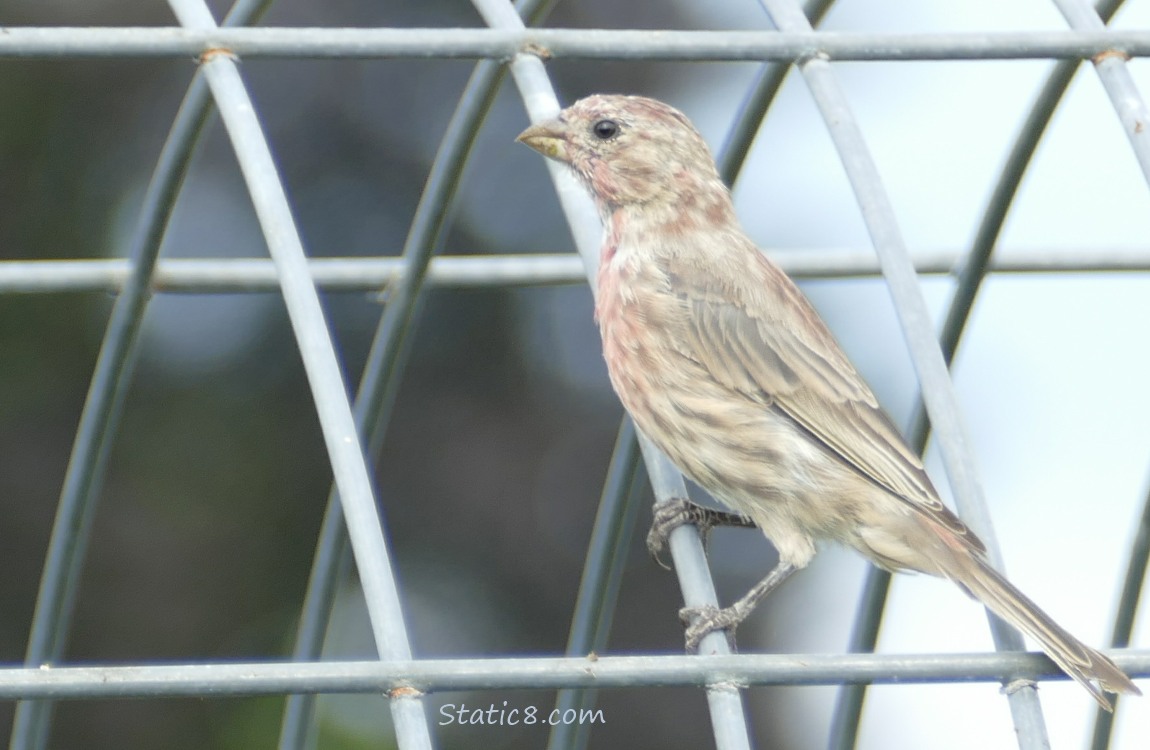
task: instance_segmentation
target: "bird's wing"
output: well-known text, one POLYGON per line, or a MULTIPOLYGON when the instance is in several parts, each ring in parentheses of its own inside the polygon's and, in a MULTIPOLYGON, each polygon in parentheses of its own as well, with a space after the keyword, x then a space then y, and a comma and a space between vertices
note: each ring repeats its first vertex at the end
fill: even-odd
POLYGON ((700 265, 717 261, 713 256, 694 263, 688 255, 665 261, 671 288, 681 296, 689 322, 689 340, 677 342, 683 354, 695 360, 724 385, 767 408, 776 407, 867 478, 901 498, 982 550, 983 546, 941 502, 918 457, 905 442, 808 300, 785 274, 747 241, 755 260, 749 266, 741 264, 740 273, 718 275, 700 265))

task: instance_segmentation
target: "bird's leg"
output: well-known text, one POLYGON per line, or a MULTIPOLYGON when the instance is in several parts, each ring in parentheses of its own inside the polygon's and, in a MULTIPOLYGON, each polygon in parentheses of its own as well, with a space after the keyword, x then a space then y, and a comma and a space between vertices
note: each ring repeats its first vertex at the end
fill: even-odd
POLYGON ((686 607, 680 610, 680 618, 687 627, 685 632, 686 648, 687 652, 696 652, 703 637, 716 630, 726 629, 732 652, 735 651, 734 630, 753 611, 757 604, 797 570, 796 566, 787 562, 779 562, 766 576, 731 606, 721 609, 712 606, 686 607))
POLYGON ((671 532, 676 528, 687 523, 697 526, 705 547, 710 529, 719 526, 754 527, 753 520, 740 514, 707 508, 684 498, 672 498, 655 506, 653 522, 647 536, 646 543, 649 553, 663 568, 670 569, 660 558, 660 554, 666 545, 671 532))

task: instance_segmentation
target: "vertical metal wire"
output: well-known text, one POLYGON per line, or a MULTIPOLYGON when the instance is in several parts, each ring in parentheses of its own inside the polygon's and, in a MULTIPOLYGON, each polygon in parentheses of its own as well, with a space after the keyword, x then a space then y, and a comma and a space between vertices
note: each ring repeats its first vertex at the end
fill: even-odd
MULTIPOLYGON (((866 575, 860 597, 860 604, 848 643, 847 652, 856 653, 874 652, 891 580, 891 573, 870 565, 866 575)), ((838 692, 830 726, 828 746, 831 750, 850 750, 855 747, 861 722, 863 703, 865 699, 867 684, 842 685, 838 692)))
MULTIPOLYGON (((556 164, 548 161, 547 166, 586 270, 593 292, 599 252, 601 225, 596 211, 585 191, 568 172, 556 164)), ((669 546, 687 606, 717 605, 717 600, 700 537, 693 527, 683 526, 672 531, 669 546)), ((732 684, 714 684, 707 687, 707 698, 717 745, 720 750, 750 749, 750 738, 741 692, 732 684)), ((510 69, 533 123, 554 116, 559 112, 558 102, 540 59, 534 55, 521 53, 511 60, 510 69)), ((666 458, 642 437, 640 443, 657 502, 664 502, 674 497, 688 497, 682 477, 666 458)), ((473 0, 474 5, 489 26, 496 28, 523 29, 522 21, 499 0, 473 0)), ((724 633, 714 632, 704 638, 699 652, 721 654, 730 653, 724 633)))
MULTIPOLYGON (((775 99, 791 67, 790 63, 774 62, 763 65, 755 82, 751 87, 716 159, 718 171, 725 184, 732 187, 736 182, 758 132, 769 108, 775 99)), ((813 27, 817 27, 836 0, 810 0, 803 11, 813 27)))
MULTIPOLYGON (((1129 647, 1141 593, 1145 584, 1150 550, 1150 493, 1144 502, 1142 513, 1132 546, 1110 641, 1111 648, 1125 648, 1129 647)), ((1096 712, 1091 745, 1092 750, 1106 750, 1110 745, 1115 714, 1103 710, 1099 707, 1096 712)), ((1119 702, 1116 707, 1121 704, 1121 696, 1114 696, 1119 702)))
MULTIPOLYGON (((971 247, 958 273, 956 288, 950 303, 940 338, 940 347, 947 365, 951 365, 973 309, 975 299, 988 272, 993 253, 1025 172, 1052 117, 1080 64, 1077 59, 1058 62, 1042 87, 1010 152, 985 210, 971 247)), ((850 652, 869 652, 875 649, 892 574, 872 566, 867 573, 848 647, 850 652)), ((840 689, 832 719, 829 747, 833 750, 847 750, 855 746, 867 685, 845 685, 840 689)), ((930 434, 929 420, 920 398, 917 404, 909 432, 912 444, 918 453, 924 453, 930 434)), ((1098 7, 1099 14, 1107 23, 1124 0, 1104 0, 1098 7)))
MULTIPOLYGON (((404 271, 398 282, 388 288, 387 307, 376 332, 355 402, 354 415, 360 430, 367 434, 368 455, 378 455, 391 415, 397 388, 411 349, 414 328, 423 299, 422 290, 431 257, 439 245, 450 204, 456 192, 466 161, 505 72, 502 64, 493 60, 478 63, 464 90, 432 166, 403 249, 404 271)), ((298 627, 293 659, 298 661, 313 660, 320 656, 345 551, 346 533, 337 488, 332 488, 319 538, 298 627)), ((279 744, 280 750, 294 750, 305 746, 316 697, 308 693, 288 696, 282 724, 279 744)), ((530 0, 520 3, 520 12, 533 19, 546 12, 553 3, 546 0, 530 0)))
MULTIPOLYGON (((684 602, 687 607, 717 606, 717 596, 702 541, 694 526, 685 525, 672 530, 668 543, 684 602)), ((717 750, 724 750, 736 748, 749 750, 751 746, 747 713, 739 686, 728 681, 708 684, 706 693, 717 750)), ((640 432, 640 444, 657 503, 688 496, 683 477, 665 455, 664 455, 640 432)), ((716 631, 705 636, 699 648, 699 654, 723 655, 731 653, 724 632, 716 631)))
MULTIPOLYGON (((583 656, 605 650, 614 615, 625 562, 636 524, 642 487, 645 479, 636 430, 630 418, 625 416, 621 422, 588 547, 565 653, 569 656, 583 656)), ((549 750, 573 750, 586 747, 592 726, 588 723, 559 723, 552 727, 548 744, 549 750)), ((594 708, 597 692, 593 689, 564 689, 559 691, 555 708, 561 716, 571 709, 578 711, 594 708)))
MULTIPOLYGON (((397 590, 363 452, 329 333, 282 191, 234 63, 226 57, 205 61, 204 70, 231 133, 255 203, 280 274, 284 296, 308 374, 313 396, 348 525, 359 576, 380 658, 391 661, 410 660, 411 653, 397 590)), ((400 748, 428 748, 432 746, 421 694, 412 690, 391 692, 391 712, 400 748)))
MULTIPOLYGON (((350 565, 344 516, 336 492, 332 490, 329 496, 309 577, 292 656, 294 662, 312 661, 318 659, 321 653, 339 581, 345 579, 350 565)), ((300 750, 314 745, 315 726, 312 722, 317 695, 309 693, 293 693, 286 697, 278 745, 281 750, 300 750)), ((355 416, 358 425, 363 429, 361 397, 356 400, 355 416)), ((375 455, 369 446, 369 455, 375 455)))
MULTIPOLYGON (((861 133, 826 58, 816 55, 798 63, 836 146, 878 254, 922 388, 924 400, 937 431, 947 473, 963 517, 986 544, 991 562, 1001 569, 1001 560, 956 398, 917 277, 880 178, 861 133)), ((1050 746, 1040 708, 1033 686, 1010 692, 1009 699, 1020 748, 1042 748, 1050 746)), ((811 31, 810 23, 793 0, 761 0, 762 5, 780 31, 811 31)), ((1019 633, 988 613, 997 648, 1021 651, 1024 645, 1019 633)))
MULTIPOLYGON (((615 475, 615 467, 624 463, 630 455, 638 456, 638 444, 630 418, 624 416, 588 551, 566 652, 570 657, 605 647, 616 600, 614 593, 595 594, 588 591, 589 586, 609 586, 620 579, 626 556, 620 552, 627 544, 633 531, 633 522, 624 515, 632 511, 629 503, 621 502, 619 493, 626 491, 630 482, 623 482, 615 475), (631 527, 621 536, 617 536, 629 523, 631 527), (592 623, 598 624, 599 630, 593 629, 592 623), (625 432, 631 440, 624 441, 625 432)), ((717 157, 718 170, 725 183, 731 186, 735 182, 768 109, 779 91, 791 65, 782 63, 769 63, 764 65, 740 107, 726 140, 717 157)), ((560 725, 552 728, 548 746, 552 750, 581 750, 587 746, 591 728, 590 724, 560 725)), ((596 690, 562 690, 557 699, 557 709, 563 712, 569 709, 593 708, 596 690)), ((821 19, 835 0, 812 0, 806 11, 816 24, 821 19)))
MULTIPOLYGON (((1147 127, 1150 123, 1150 109, 1134 81, 1127 64, 1128 56, 1119 50, 1094 56, 1093 63, 1098 76, 1127 135, 1146 181, 1150 186, 1150 134, 1147 127)), ((1131 555, 1122 604, 1119 609, 1113 629, 1113 638, 1128 643, 1132 622, 1126 622, 1127 618, 1132 618, 1137 602, 1137 590, 1131 595, 1132 576, 1140 582, 1145 574, 1145 552, 1137 546, 1131 555)), ((1084 0, 1053 0, 1072 29, 1083 31, 1094 31, 1104 29, 1113 10, 1105 5, 1096 8, 1084 0)), ((1096 749, 1109 744, 1112 716, 1096 716, 1092 740, 1096 749)))
MULTIPOLYGON (((202 77, 197 74, 182 102, 148 186, 128 254, 130 272, 114 305, 89 386, 63 484, 31 625, 25 663, 32 667, 57 661, 65 649, 79 583, 108 458, 136 360, 136 344, 161 243, 192 154, 211 110, 211 99, 202 77)), ((53 702, 43 700, 18 702, 9 746, 14 750, 29 750, 46 746, 53 702)), ((238 0, 224 23, 230 26, 246 25, 258 19, 270 5, 272 0, 238 0)))
MULTIPOLYGON (((232 143, 280 280, 282 294, 300 350, 335 481, 338 487, 379 656, 388 661, 410 660, 411 653, 396 584, 364 454, 335 351, 307 261, 282 184, 252 104, 233 58, 226 50, 205 53, 200 63, 232 143)), ((397 740, 400 748, 430 748, 432 744, 421 693, 408 689, 389 694, 397 740)), ((170 0, 170 5, 183 25, 193 28, 214 28, 215 24, 204 0, 170 0)))
MULTIPOLYGON (((368 455, 377 455, 384 439, 401 375, 411 352, 415 324, 423 302, 422 290, 428 265, 439 240, 467 156, 494 97, 501 74, 501 65, 486 60, 478 65, 467 86, 435 160, 403 250, 404 271, 397 283, 388 287, 387 307, 376 332, 355 402, 354 415, 359 429, 367 435, 368 455)), ((332 486, 301 614, 293 659, 299 661, 315 659, 320 655, 343 558, 346 540, 346 530, 337 487, 332 486)), ((280 749, 303 747, 314 703, 313 694, 289 695, 281 728, 280 749)))
MULTIPOLYGON (((1127 64, 1128 56, 1124 53, 1116 50, 1111 52, 1099 54, 1093 58, 1095 69, 1129 139, 1145 179, 1150 185, 1150 127, 1150 110, 1133 79, 1127 64)), ((1085 0, 1053 0, 1056 6, 1073 29, 1080 31, 1099 31, 1105 29, 1105 23, 1095 8, 1085 0)))

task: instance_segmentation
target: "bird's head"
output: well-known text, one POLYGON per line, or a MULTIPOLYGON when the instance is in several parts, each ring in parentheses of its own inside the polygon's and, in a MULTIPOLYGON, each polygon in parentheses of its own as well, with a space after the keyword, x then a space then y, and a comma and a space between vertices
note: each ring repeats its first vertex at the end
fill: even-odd
POLYGON ((621 207, 660 202, 673 203, 701 191, 725 191, 717 173, 711 153, 701 135, 681 112, 657 100, 638 96, 594 95, 580 100, 561 112, 556 119, 532 126, 516 138, 545 156, 568 165, 586 185, 604 213, 621 207))

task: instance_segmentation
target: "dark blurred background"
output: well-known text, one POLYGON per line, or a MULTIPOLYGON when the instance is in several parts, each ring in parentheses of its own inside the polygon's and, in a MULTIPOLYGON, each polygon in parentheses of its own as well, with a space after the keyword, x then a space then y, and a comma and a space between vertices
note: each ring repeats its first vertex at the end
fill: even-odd
MULTIPOLYGON (((159 295, 150 303, 139 364, 106 477, 66 661, 103 663, 281 658, 288 654, 331 476, 310 397, 282 303, 275 295, 159 295)), ((419 656, 555 654, 563 650, 585 548, 621 411, 604 380, 586 287, 516 291, 431 291, 377 472, 379 494, 405 594, 414 649, 419 656), (581 331, 574 362, 542 362, 536 350, 555 346, 557 323, 522 320, 524 310, 542 303, 581 331)), ((153 163, 195 67, 193 60, 4 60, 0 65, 0 259, 93 258, 123 255, 153 163)), ((466 61, 247 61, 242 66, 275 152, 310 255, 355 256, 396 254, 401 247, 435 149, 473 64, 466 61)), ((62 476, 112 298, 106 294, 0 295, 0 612, 0 660, 21 662, 62 476)), ((503 89, 462 188, 470 197, 445 238, 452 254, 572 250, 537 156, 512 141, 527 119, 512 92, 503 89)), ((70 701, 57 705, 52 748, 241 748, 274 746, 282 700, 70 701)), ((163 253, 165 257, 267 257, 228 139, 217 121, 210 125, 184 190, 163 253)), ((599 745, 700 744, 711 734, 704 704, 692 690, 603 694, 608 724, 595 730, 599 745)), ((480 26, 468 2, 343 0, 320 4, 283 0, 264 18, 264 24, 343 26, 480 26)), ((647 561, 636 543, 612 649, 677 649, 680 639, 675 578, 647 561)), ((163 2, 31 3, 4 11, 4 25, 169 25, 175 22, 163 2)), ((381 747, 388 743, 386 702, 379 698, 335 698, 321 702, 322 747, 381 747)), ((356 381, 383 304, 372 294, 330 294, 324 300, 350 382, 356 381)), ((676 25, 674 9, 649 7, 647 13, 605 0, 555 12, 551 22, 566 25, 676 25)), ((592 91, 605 74, 621 89, 644 89, 654 73, 645 66, 566 64, 553 69, 559 86, 573 93, 592 91)), ((366 658, 372 651, 354 582, 350 582, 336 618, 331 653, 366 658)), ((443 746, 539 747, 544 729, 443 730, 443 746)), ((504 692, 498 695, 444 695, 443 702, 551 706, 553 694, 504 692)), ((0 736, 10 732, 11 703, 0 708, 0 736)))
MULTIPOLYGON (((149 305, 141 353, 101 497, 66 661, 123 663, 279 659, 288 655, 331 476, 300 360, 278 295, 160 295, 149 305)), ((621 414, 601 364, 590 293, 581 285, 521 290, 431 290, 375 475, 416 654, 422 657, 559 654, 563 651, 592 520, 621 414)), ((0 65, 0 259, 122 257, 156 156, 196 65, 184 59, 4 60, 0 65)), ((473 63, 435 60, 246 60, 241 66, 274 150, 309 254, 317 256, 395 255, 401 246, 440 138, 473 63)), ((60 484, 112 298, 94 293, 0 295, 0 661, 21 663, 60 484)), ((559 252, 574 249, 538 156, 512 141, 528 120, 506 81, 474 151, 443 247, 447 254, 559 252)), ((52 748, 242 748, 275 746, 282 699, 71 701, 57 706, 52 748)), ((547 66, 563 102, 600 90, 654 94, 686 108, 716 146, 756 65, 554 61, 547 66)), ((199 150, 163 249, 164 257, 267 257, 225 133, 213 121, 199 150)), ((790 169, 788 141, 818 140, 824 167, 838 169, 808 102, 783 111, 760 155, 788 171, 765 201, 796 193, 799 206, 762 212, 754 193, 749 225, 763 245, 867 244, 839 172, 830 192, 847 196, 844 213, 823 212, 828 189, 804 169, 790 169)), ((842 650, 864 565, 833 551, 805 579, 779 593, 778 605, 739 632, 743 650, 842 650)), ((886 402, 903 421, 914 397, 913 379, 881 284, 855 281, 805 285, 886 402)), ((655 688, 599 693, 607 723, 592 730, 592 747, 706 747, 712 735, 702 691, 655 688)), ((676 578, 650 561, 635 539, 608 653, 680 651, 676 578)), ((547 25, 594 28, 767 28, 756 3, 629 3, 585 0, 558 4, 547 25)), ((263 25, 434 27, 482 25, 466 1, 280 0, 263 25)), ((759 747, 821 746, 833 689, 751 690, 759 747)), ((9 4, 0 15, 2 25, 173 25, 163 1, 9 4)), ((968 203, 936 222, 943 236, 910 233, 911 242, 962 244, 1032 87, 1004 94, 1013 104, 979 159, 963 153, 950 168, 981 180, 968 203)), ((375 696, 333 696, 320 699, 321 748, 387 747, 391 743, 386 702, 375 696)), ((383 305, 376 294, 332 293, 324 298, 348 380, 356 382, 383 305)), ((739 594, 772 565, 771 547, 749 532, 718 531, 713 546, 724 602, 739 594)), ((334 658, 368 658, 374 653, 357 587, 349 580, 339 599, 327 653, 334 658)), ((538 748, 545 742, 545 729, 448 727, 440 730, 441 747, 538 748)), ((551 707, 553 693, 499 691, 432 696, 429 709, 445 703, 551 707)), ((1027 361, 1010 343, 988 349, 994 388, 1028 389, 1027 361)), ((884 159, 883 120, 857 72, 845 73, 884 159)), ((894 197, 912 207, 954 184, 941 167, 894 197)), ((962 629, 988 648, 978 609, 941 587, 963 612, 962 629)), ((1009 452, 997 422, 971 421, 992 451, 1009 452)), ((855 5, 829 21, 854 29, 876 23, 855 5)), ((1112 515, 1115 559, 1124 551, 1125 505, 1112 515)), ((930 281, 930 302, 940 308, 948 286, 930 281)), ((0 737, 10 732, 12 704, 0 707, 0 737)), ((1018 63, 1031 86, 1044 67, 1018 63)), ((1007 722, 1006 707, 995 702, 994 727, 1007 722)), ((982 382, 975 374, 969 400, 979 403, 982 382)), ((943 651, 946 638, 914 647, 943 651)), ((1126 293, 1145 299, 1144 283, 1126 293)))

